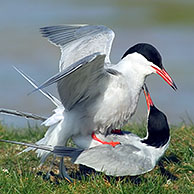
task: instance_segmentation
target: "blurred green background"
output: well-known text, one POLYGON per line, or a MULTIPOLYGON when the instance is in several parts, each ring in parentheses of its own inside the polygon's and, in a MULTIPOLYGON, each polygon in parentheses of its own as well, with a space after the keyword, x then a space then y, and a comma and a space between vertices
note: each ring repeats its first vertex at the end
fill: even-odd
MULTIPOLYGON (((20 110, 45 115, 50 115, 54 107, 46 98, 37 92, 29 96, 27 95, 33 88, 13 69, 13 65, 21 69, 40 83, 58 71, 58 63, 60 55, 60 50, 41 37, 39 30, 40 27, 52 25, 78 23, 101 24, 105 25, 113 29, 116 34, 111 56, 112 62, 117 62, 128 48, 139 42, 148 42, 156 46, 162 55, 164 66, 175 81, 179 90, 175 92, 160 78, 155 75, 148 77, 147 81, 154 103, 168 116, 168 120, 173 124, 177 124, 181 122, 191 122, 194 118, 194 14, 194 1, 190 0, 152 0, 148 1, 142 0, 127 1, 121 0, 100 0, 96 1, 82 0, 35 0, 31 1, 21 0, 14 1, 8 0, 0 0, 0 107, 20 110)), ((146 106, 142 95, 138 106, 138 110, 133 120, 140 121, 146 118, 146 106)), ((26 125, 26 121, 18 118, 0 115, 0 118, 4 123, 22 126, 26 125)), ((47 89, 57 96, 55 85, 47 89)))

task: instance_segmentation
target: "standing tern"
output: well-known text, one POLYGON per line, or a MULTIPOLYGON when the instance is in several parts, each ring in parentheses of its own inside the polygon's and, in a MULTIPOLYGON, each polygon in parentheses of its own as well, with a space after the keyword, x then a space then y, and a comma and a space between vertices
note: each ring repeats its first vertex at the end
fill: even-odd
MULTIPOLYGON (((65 145, 67 141, 70 137, 76 138, 77 137, 90 135, 94 132, 98 132, 105 135, 109 134, 112 130, 123 127, 135 112, 139 98, 141 90, 147 76, 153 73, 160 75, 175 91, 177 88, 174 82, 162 65, 162 58, 156 48, 149 44, 145 43, 140 43, 135 45, 127 50, 118 64, 111 64, 109 58, 111 47, 114 37, 114 32, 105 26, 83 25, 63 25, 41 28, 42 35, 48 38, 52 43, 60 47, 62 52, 59 67, 59 73, 53 76, 35 90, 40 90, 56 82, 61 102, 64 106, 63 119, 55 121, 55 117, 52 120, 54 124, 49 129, 44 138, 39 141, 39 143, 55 146, 56 145, 65 145)), ((91 147, 88 143, 81 148, 91 147)))
MULTIPOLYGON (((51 152, 57 156, 63 157, 68 156, 72 158, 72 162, 76 164, 80 164, 85 165, 94 169, 97 171, 103 172, 107 175, 118 176, 126 176, 128 175, 133 176, 143 174, 152 170, 156 165, 159 160, 163 155, 168 147, 170 140, 170 131, 167 120, 166 115, 156 108, 145 85, 144 88, 144 92, 147 104, 148 110, 148 118, 147 135, 145 138, 141 138, 134 134, 126 131, 121 131, 114 133, 105 136, 101 134, 94 135, 106 142, 112 141, 116 141, 121 142, 114 147, 110 145, 104 144, 97 141, 98 145, 94 147, 87 149, 74 148, 61 146, 56 146, 54 147, 46 145, 39 145, 13 141, 7 140, 0 140, 6 142, 19 144, 28 146, 36 149, 40 149, 51 152)), ((88 137, 84 137, 86 142, 90 137, 92 141, 96 141, 94 138, 93 140, 89 134, 88 137)))

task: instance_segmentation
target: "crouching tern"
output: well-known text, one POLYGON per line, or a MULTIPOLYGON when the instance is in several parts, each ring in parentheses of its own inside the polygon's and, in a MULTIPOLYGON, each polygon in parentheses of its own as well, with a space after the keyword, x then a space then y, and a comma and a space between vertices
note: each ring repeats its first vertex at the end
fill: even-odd
MULTIPOLYGON (((98 141, 98 145, 94 147, 87 149, 74 148, 62 146, 54 146, 31 144, 20 142, 5 140, 0 140, 10 143, 14 143, 29 146, 38 149, 49 151, 56 155, 61 157, 68 156, 72 158, 72 162, 76 164, 80 164, 85 165, 94 169, 97 171, 103 172, 107 175, 118 176, 126 176, 128 175, 133 176, 143 174, 152 170, 156 165, 158 161, 163 155, 168 147, 170 140, 170 130, 168 124, 167 119, 164 113, 159 110, 155 107, 148 91, 147 87, 145 85, 144 92, 146 99, 148 110, 148 116, 147 135, 145 138, 141 138, 134 134, 126 131, 117 131, 106 136, 99 134, 95 134, 95 137, 100 139, 105 142, 111 142, 116 141, 120 143, 114 147, 110 145, 101 143, 98 141)), ((88 137, 84 137, 87 142, 89 138, 93 141, 97 141, 94 139, 93 140, 89 134, 88 137)))

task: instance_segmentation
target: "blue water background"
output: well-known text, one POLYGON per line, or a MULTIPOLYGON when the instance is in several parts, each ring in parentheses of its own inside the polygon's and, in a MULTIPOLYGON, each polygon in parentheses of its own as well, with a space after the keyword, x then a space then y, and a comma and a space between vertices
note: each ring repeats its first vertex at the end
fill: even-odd
MULTIPOLYGON (((116 35, 112 50, 111 57, 112 61, 116 63, 127 49, 131 46, 139 42, 147 42, 155 45, 162 54, 164 66, 175 81, 178 87, 178 91, 174 92, 158 75, 148 76, 147 81, 154 103, 167 115, 168 119, 171 124, 178 124, 184 121, 188 123, 194 120, 194 16, 193 9, 194 7, 194 2, 189 0, 185 1, 150 1, 148 4, 143 1, 124 1, 108 0, 105 2, 101 0, 95 1, 83 0, 85 1, 39 0, 30 1, 20 0, 15 1, 7 0, 1 0, 0 13, 0 107, 19 110, 47 116, 51 115, 52 111, 55 107, 42 95, 38 92, 31 95, 26 95, 34 89, 12 68, 15 66, 21 69, 35 79, 37 83, 41 83, 58 71, 58 63, 60 56, 60 50, 56 47, 50 44, 46 39, 42 38, 39 32, 40 27, 52 25, 78 23, 101 24, 108 26, 114 30, 116 35)), ((0 120, 5 124, 17 126, 26 126, 26 120, 13 117, 0 115, 0 120)), ((132 120, 139 121, 146 118, 146 104, 142 94, 139 104, 137 112, 132 120)), ((51 93, 57 96, 57 92, 55 86, 47 88, 51 93)))

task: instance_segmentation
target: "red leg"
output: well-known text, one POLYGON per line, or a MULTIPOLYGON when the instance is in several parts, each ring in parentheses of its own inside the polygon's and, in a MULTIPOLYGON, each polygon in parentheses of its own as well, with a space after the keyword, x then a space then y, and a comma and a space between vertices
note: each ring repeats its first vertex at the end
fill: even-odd
POLYGON ((113 147, 114 147, 119 144, 121 143, 119 142, 115 142, 111 141, 109 142, 103 141, 96 137, 96 134, 95 136, 94 131, 91 136, 92 136, 93 139, 103 144, 107 144, 112 146, 113 147))

